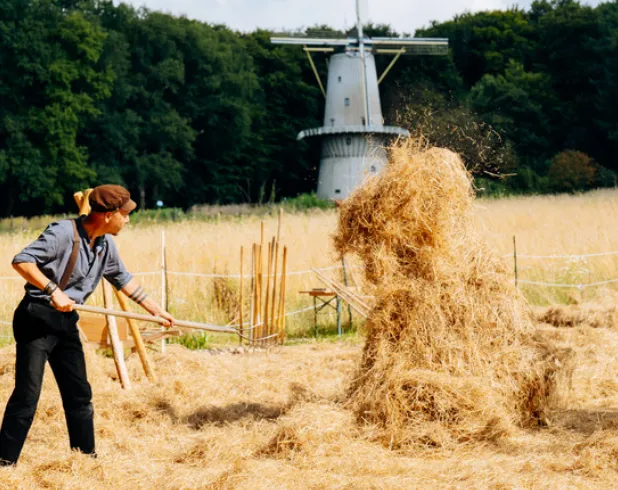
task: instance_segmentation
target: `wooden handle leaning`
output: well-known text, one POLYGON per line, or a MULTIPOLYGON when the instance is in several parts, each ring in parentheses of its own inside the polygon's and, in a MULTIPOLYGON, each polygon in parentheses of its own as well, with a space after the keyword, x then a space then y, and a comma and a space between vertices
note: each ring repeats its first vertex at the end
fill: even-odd
POLYGON ((123 346, 119 338, 116 321, 116 318, 110 314, 114 310, 111 310, 112 304, 112 285, 104 281, 103 286, 104 301, 106 308, 98 308, 106 315, 107 325, 112 347, 113 356, 121 384, 123 388, 128 390, 131 389, 131 384, 124 357, 123 346))
MULTIPOLYGON (((156 383, 157 379, 154 369, 147 352, 140 332, 133 319, 128 318, 127 320, 135 345, 136 350, 139 356, 146 375, 151 382, 156 383)), ((128 311, 127 298, 119 291, 115 289, 114 290, 119 303, 123 311, 128 311)))
MULTIPOLYGON (((166 321, 160 317, 144 314, 114 310, 91 306, 76 304, 72 304, 73 310, 107 315, 155 323, 164 324, 166 321)), ((174 321, 175 326, 200 330, 207 331, 227 333, 238 334, 238 332, 235 328, 231 327, 207 324, 195 322, 179 320, 174 321)))
POLYGON ((79 215, 88 215, 90 212, 90 207, 88 199, 93 189, 87 189, 87 190, 74 193, 73 196, 76 203, 79 209, 79 215))

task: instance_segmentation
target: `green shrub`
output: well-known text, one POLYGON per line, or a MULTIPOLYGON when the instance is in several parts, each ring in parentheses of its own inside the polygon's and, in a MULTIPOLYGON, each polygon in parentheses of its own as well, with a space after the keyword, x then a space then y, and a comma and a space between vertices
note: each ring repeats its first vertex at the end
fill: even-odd
POLYGON ((329 209, 335 207, 334 201, 318 198, 316 193, 303 193, 294 198, 284 199, 281 203, 284 207, 296 210, 305 210, 314 208, 325 209, 329 209))
POLYGON ((155 209, 139 210, 131 214, 131 222, 136 224, 146 222, 161 222, 178 221, 186 219, 186 215, 182 209, 178 208, 162 208, 160 209, 155 209))
POLYGON ((596 174, 595 183, 595 187, 605 188, 610 187, 614 187, 618 186, 618 175, 617 173, 602 166, 598 164, 596 174))
POLYGON ((173 337, 169 339, 169 343, 174 344, 178 344, 182 345, 191 350, 201 350, 210 348, 212 344, 210 336, 208 334, 196 333, 191 334, 187 334, 177 337, 173 337))
POLYGON ((586 190, 591 188, 595 182, 597 167, 590 156, 582 152, 570 150, 566 150, 556 155, 552 158, 548 173, 549 182, 552 190, 556 192, 573 192, 586 190))
POLYGON ((477 197, 484 197, 499 198, 513 194, 513 190, 508 186, 506 182, 501 180, 478 177, 474 179, 474 181, 477 197))

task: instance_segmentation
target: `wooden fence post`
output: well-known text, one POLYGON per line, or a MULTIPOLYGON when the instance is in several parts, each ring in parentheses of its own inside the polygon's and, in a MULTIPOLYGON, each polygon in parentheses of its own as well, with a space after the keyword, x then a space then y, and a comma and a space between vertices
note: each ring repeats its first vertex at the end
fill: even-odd
POLYGON ((285 328, 286 321, 285 310, 286 288, 287 266, 287 247, 284 246, 283 249, 282 267, 281 276, 282 276, 280 288, 281 290, 280 298, 279 315, 278 341, 282 344, 285 342, 286 335, 285 328))
POLYGON ((514 234, 513 239, 513 243, 514 263, 514 268, 515 286, 518 287, 518 270, 517 259, 516 242, 516 238, 514 234))
POLYGON ((240 333, 239 340, 239 344, 243 344, 242 343, 244 333, 243 324, 243 288, 244 284, 243 277, 243 246, 240 247, 240 267, 239 290, 239 327, 240 333))
MULTIPOLYGON (((167 312, 167 293, 167 285, 166 258, 165 230, 162 230, 161 237, 161 305, 167 312)), ((165 338, 161 338, 161 352, 164 353, 165 351, 165 338)), ((161 327, 161 330, 164 331, 164 327, 161 327)))

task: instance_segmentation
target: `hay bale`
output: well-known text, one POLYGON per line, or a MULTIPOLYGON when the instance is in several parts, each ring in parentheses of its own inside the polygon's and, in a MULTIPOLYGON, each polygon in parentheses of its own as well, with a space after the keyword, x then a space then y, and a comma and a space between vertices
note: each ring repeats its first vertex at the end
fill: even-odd
POLYGON ((451 151, 436 148, 427 150, 410 140, 391 150, 391 164, 379 175, 369 180, 341 205, 335 244, 340 253, 356 253, 365 265, 366 279, 376 286, 376 304, 368 319, 368 336, 361 365, 350 389, 350 402, 359 420, 382 427, 382 439, 392 447, 412 443, 445 444, 470 440, 489 440, 508 434, 514 427, 537 424, 544 419, 555 388, 559 363, 556 349, 536 336, 529 308, 507 276, 504 264, 482 244, 472 225, 471 214, 474 197, 470 178, 460 158, 451 151))

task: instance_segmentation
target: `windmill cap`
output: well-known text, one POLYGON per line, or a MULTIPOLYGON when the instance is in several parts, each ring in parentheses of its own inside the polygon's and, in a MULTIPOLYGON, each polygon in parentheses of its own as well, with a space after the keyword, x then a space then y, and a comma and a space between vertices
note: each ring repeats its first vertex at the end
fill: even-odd
POLYGON ((108 212, 123 211, 128 213, 132 211, 136 208, 136 203, 130 197, 130 192, 121 186, 108 184, 95 187, 89 195, 89 203, 92 211, 97 212, 108 212))

